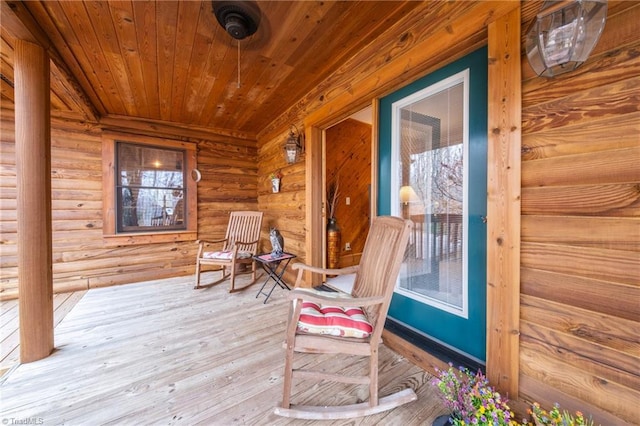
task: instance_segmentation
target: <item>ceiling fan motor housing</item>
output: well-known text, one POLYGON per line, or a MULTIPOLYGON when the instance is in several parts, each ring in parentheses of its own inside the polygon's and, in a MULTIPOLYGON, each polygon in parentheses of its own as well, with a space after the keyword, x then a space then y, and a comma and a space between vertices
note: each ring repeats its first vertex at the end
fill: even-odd
POLYGON ((257 31, 260 18, 260 11, 255 3, 247 1, 212 1, 213 11, 219 24, 223 27, 228 34, 235 39, 240 40, 252 35, 257 31))

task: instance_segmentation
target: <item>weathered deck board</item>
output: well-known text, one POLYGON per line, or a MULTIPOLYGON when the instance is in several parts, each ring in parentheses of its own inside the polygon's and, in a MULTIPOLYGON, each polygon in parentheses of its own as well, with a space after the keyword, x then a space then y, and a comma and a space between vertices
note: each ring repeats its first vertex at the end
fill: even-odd
MULTIPOLYGON (((319 423, 278 417, 272 411, 281 399, 284 352, 282 345, 287 308, 284 290, 276 289, 267 304, 263 304, 263 296, 255 297, 262 280, 241 292, 229 294, 225 283, 207 289, 193 290, 193 278, 189 276, 122 286, 89 290, 58 325, 55 332, 56 352, 46 359, 17 367, 6 374, 0 388, 4 418, 42 418, 46 424, 199 424, 216 425, 243 424, 260 425, 310 424, 319 423)), ((416 391, 419 400, 391 411, 355 420, 327 422, 321 424, 389 424, 408 425, 427 424, 444 411, 435 389, 429 383, 430 375, 384 346, 380 350, 380 383, 382 396, 408 386, 416 391)), ((366 386, 348 386, 330 383, 312 384, 298 380, 294 385, 293 402, 300 404, 351 404, 367 397, 366 386)), ((357 370, 367 366, 357 358, 334 360, 328 356, 305 355, 296 362, 319 364, 331 369, 357 370)), ((204 282, 215 279, 214 272, 204 282)))

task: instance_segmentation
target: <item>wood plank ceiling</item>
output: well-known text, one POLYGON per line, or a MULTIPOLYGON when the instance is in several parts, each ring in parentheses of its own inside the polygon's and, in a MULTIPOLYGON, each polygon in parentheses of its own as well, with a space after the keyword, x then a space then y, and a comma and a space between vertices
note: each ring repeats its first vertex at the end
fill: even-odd
POLYGON ((216 130, 232 131, 255 135, 356 52, 402 18, 421 6, 421 1, 258 1, 262 16, 257 33, 239 43, 223 30, 214 18, 211 1, 3 1, 1 60, 2 84, 2 107, 13 108, 13 45, 27 27, 33 39, 47 47, 52 59, 52 116, 97 121, 104 117, 125 117, 172 122, 216 130), (240 87, 238 87, 238 61, 240 65, 240 87))

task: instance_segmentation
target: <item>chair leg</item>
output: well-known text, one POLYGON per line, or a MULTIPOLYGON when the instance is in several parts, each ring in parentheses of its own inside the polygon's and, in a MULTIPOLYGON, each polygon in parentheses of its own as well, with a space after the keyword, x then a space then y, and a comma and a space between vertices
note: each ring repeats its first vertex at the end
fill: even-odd
POLYGON ((236 264, 234 263, 232 263, 230 267, 230 288, 229 292, 233 292, 235 289, 235 282, 236 268, 236 264))
POLYGON ((369 402, 371 407, 375 407, 379 404, 378 385, 378 348, 372 348, 370 359, 370 370, 369 377, 370 381, 369 386, 369 402))
POLYGON ((196 263, 195 280, 195 285, 194 289, 199 289, 200 287, 200 276, 201 266, 199 261, 198 259, 196 263))
POLYGON ((285 357, 284 375, 283 382, 283 391, 282 408, 290 408, 290 399, 292 386, 293 366, 293 357, 294 353, 292 345, 287 345, 285 357))

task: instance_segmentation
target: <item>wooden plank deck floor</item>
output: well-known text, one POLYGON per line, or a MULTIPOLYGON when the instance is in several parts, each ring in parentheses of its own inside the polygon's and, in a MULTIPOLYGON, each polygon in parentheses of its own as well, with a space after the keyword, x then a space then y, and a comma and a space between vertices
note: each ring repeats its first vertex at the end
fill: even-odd
MULTIPOLYGON (((18 299, 0 302, 0 377, 11 368, 19 364, 20 355, 19 350, 19 314, 18 299)), ((54 310, 54 327, 62 321, 66 315, 84 295, 87 291, 80 291, 78 292, 54 294, 53 298, 54 310)))
MULTIPOLYGON (((406 387, 414 388, 419 400, 387 412, 362 418, 340 421, 308 421, 283 418, 272 413, 281 398, 284 352, 282 345, 287 308, 285 292, 277 287, 267 304, 263 304, 264 297, 255 298, 261 281, 238 293, 229 294, 227 282, 210 288, 194 291, 191 276, 122 286, 88 290, 55 329, 55 352, 46 359, 16 367, 5 374, 0 385, 1 419, 42 419, 43 424, 92 425, 117 424, 292 425, 315 424, 352 425, 430 425, 434 418, 445 411, 430 380, 430 375, 384 346, 380 350, 380 395, 384 396, 406 387)), ((294 383, 293 403, 329 405, 355 403, 367 396, 367 387, 300 381, 294 383)), ((356 357, 339 361, 329 356, 308 356, 298 359, 301 364, 320 364, 336 371, 365 369, 367 364, 356 357)))

